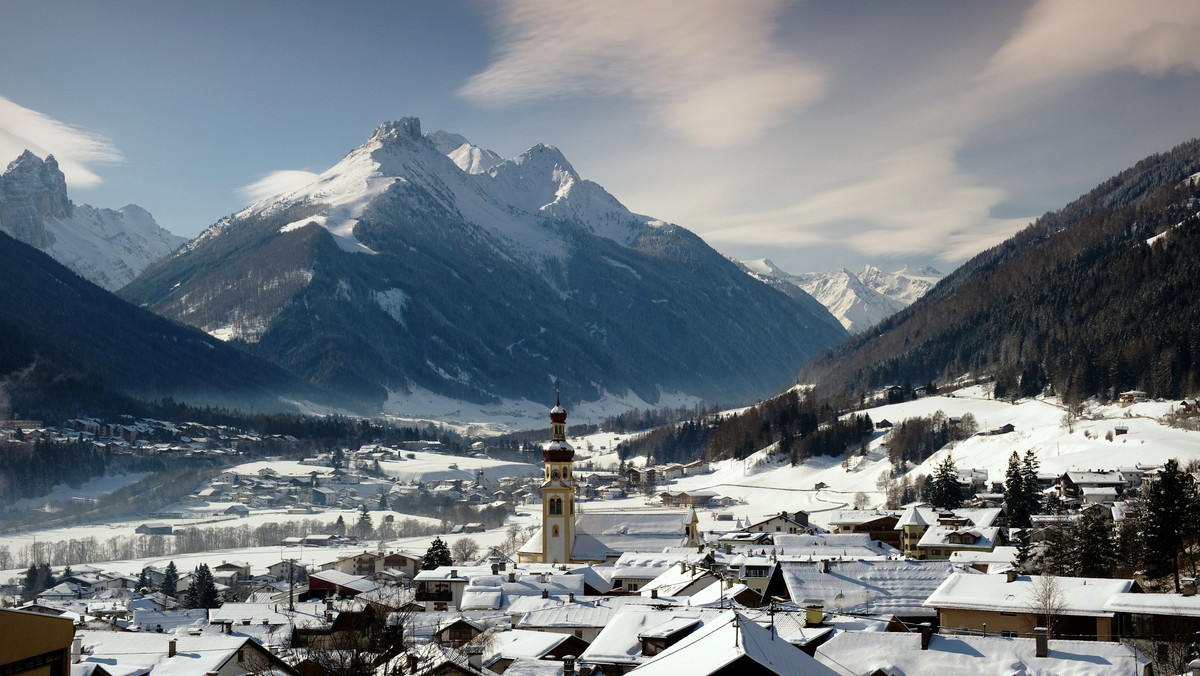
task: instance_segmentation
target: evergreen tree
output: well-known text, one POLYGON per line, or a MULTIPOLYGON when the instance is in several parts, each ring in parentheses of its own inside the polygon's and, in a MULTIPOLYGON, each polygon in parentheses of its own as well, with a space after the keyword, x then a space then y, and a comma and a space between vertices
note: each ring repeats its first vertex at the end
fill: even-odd
POLYGON ((424 556, 422 565, 422 569, 427 570, 431 570, 441 566, 448 566, 453 564, 453 558, 449 548, 440 537, 436 537, 432 542, 424 556))
POLYGON ((1113 576, 1116 566, 1116 553, 1109 522, 1096 508, 1085 513, 1074 528, 1072 533, 1073 553, 1073 574, 1082 577, 1098 577, 1107 578, 1113 576))
POLYGON ((173 598, 176 596, 179 578, 178 571, 173 561, 170 561, 164 573, 164 578, 159 590, 166 596, 173 598))
POLYGON ((344 519, 342 515, 339 515, 336 521, 330 527, 329 534, 340 536, 344 536, 346 532, 346 527, 344 519))
POLYGON ((1006 473, 1004 494, 1008 513, 1008 519, 1010 527, 1028 529, 1031 523, 1023 471, 1018 453, 1013 451, 1009 459, 1006 473))
POLYGON ((23 600, 28 601, 33 600, 43 589, 38 589, 38 581, 39 577, 37 564, 30 566, 22 581, 22 596, 23 600))
POLYGON ((1015 450, 1011 455, 1006 469, 1005 496, 1010 527, 1026 528, 1031 525, 1031 516, 1040 512, 1042 508, 1040 497, 1041 493, 1040 485, 1037 478, 1038 462, 1032 450, 1027 451, 1023 462, 1015 450))
POLYGON ((207 564, 202 564, 194 570, 193 577, 185 596, 184 605, 188 609, 207 608, 215 608, 220 606, 218 594, 213 576, 207 564))
POLYGON ((386 492, 381 492, 379 501, 377 507, 377 511, 387 511, 389 508, 386 492))
POLYGON ((1172 576, 1176 593, 1180 591, 1180 558, 1186 543, 1196 532, 1197 494, 1189 476, 1180 469, 1177 459, 1170 459, 1148 489, 1142 523, 1143 529, 1145 573, 1151 579, 1172 576))
POLYGON ((372 520, 368 510, 364 504, 360 509, 359 518, 354 527, 355 533, 360 539, 366 539, 370 537, 374 530, 372 520))
POLYGON ((947 456, 945 460, 937 466, 934 473, 929 500, 934 506, 949 509, 955 509, 961 506, 962 500, 961 487, 959 483, 957 471, 951 456, 947 456))
POLYGON ((143 567, 140 572, 138 577, 137 586, 137 590, 147 589, 151 586, 148 569, 147 567, 143 567))
POLYGON ((1021 470, 1024 496, 1027 501, 1027 508, 1030 515, 1043 513, 1044 507, 1042 497, 1041 485, 1038 478, 1038 472, 1040 464, 1033 450, 1028 449, 1023 460, 1021 470))
POLYGON ((39 564, 37 571, 39 592, 52 588, 58 583, 54 576, 49 563, 44 562, 39 564))
POLYGON ((1030 530, 1026 528, 1021 530, 1017 537, 1017 552, 1014 564, 1020 574, 1030 574, 1034 572, 1034 552, 1031 540, 1030 530))

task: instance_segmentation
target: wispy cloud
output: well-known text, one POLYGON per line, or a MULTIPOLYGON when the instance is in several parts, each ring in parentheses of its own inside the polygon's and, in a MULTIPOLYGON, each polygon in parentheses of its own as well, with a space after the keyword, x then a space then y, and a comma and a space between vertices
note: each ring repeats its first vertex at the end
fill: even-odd
POLYGON ((527 100, 571 96, 629 96, 645 107, 651 120, 699 147, 727 147, 760 138, 764 132, 788 120, 824 94, 825 77, 773 42, 772 33, 781 2, 765 0, 733 6, 723 0, 695 0, 684 3, 647 3, 640 0, 613 0, 577 3, 554 0, 507 0, 499 14, 503 35, 497 57, 487 69, 469 79, 459 93, 480 104, 501 105, 527 100))
POLYGON ((316 173, 300 170, 278 170, 266 174, 256 182, 240 188, 237 191, 239 195, 254 202, 297 189, 310 183, 318 177, 316 173))
POLYGON ((1188 0, 1040 0, 1026 14, 1014 35, 995 54, 976 81, 983 89, 1002 94, 1025 88, 1054 85, 1114 70, 1129 69, 1146 75, 1161 76, 1173 71, 1200 71, 1200 3, 1188 0))
POLYGON ((1008 237, 1029 223, 1028 219, 1000 219, 992 216, 992 210, 1007 197, 1001 190, 977 184, 962 172, 954 158, 958 144, 953 138, 939 138, 904 148, 865 167, 862 174, 842 185, 813 195, 782 210, 739 217, 730 227, 704 233, 714 241, 745 243, 838 244, 873 257, 892 256, 933 255, 948 261, 961 260, 1008 237))
POLYGON ((0 166, 5 165, 27 149, 42 157, 54 155, 70 186, 89 187, 100 183, 102 179, 90 167, 97 164, 123 162, 123 155, 110 140, 100 135, 85 131, 76 126, 53 119, 42 113, 19 105, 0 95, 0 166))

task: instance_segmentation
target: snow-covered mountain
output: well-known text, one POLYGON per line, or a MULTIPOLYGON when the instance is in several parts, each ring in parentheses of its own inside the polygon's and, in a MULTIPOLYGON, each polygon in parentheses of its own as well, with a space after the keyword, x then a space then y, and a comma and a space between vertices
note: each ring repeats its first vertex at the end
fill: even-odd
POLYGON ((933 267, 914 268, 908 265, 896 272, 888 273, 868 264, 857 274, 844 268, 833 272, 792 274, 784 271, 766 258, 740 262, 748 272, 759 279, 792 284, 804 290, 829 310, 849 332, 859 333, 906 307, 934 286, 943 275, 933 267))
POLYGON ((829 314, 748 277, 686 229, 632 213, 598 184, 582 178, 557 148, 540 144, 508 160, 445 131, 424 134, 416 118, 382 124, 367 141, 305 187, 261 201, 217 223, 121 291, 126 298, 222 338, 242 341, 251 351, 319 382, 376 405, 424 392, 461 401, 544 400, 549 383, 561 378, 565 395, 583 402, 630 395, 649 405, 666 393, 711 401, 738 401, 775 391, 804 360, 848 335, 829 314))
POLYGON ((167 255, 186 240, 159 227, 149 212, 132 204, 117 210, 95 208, 85 204, 75 205, 68 199, 65 178, 53 156, 42 159, 27 150, 0 174, 0 230, 45 252, 83 277, 109 290, 115 290, 125 285, 149 265, 167 255))

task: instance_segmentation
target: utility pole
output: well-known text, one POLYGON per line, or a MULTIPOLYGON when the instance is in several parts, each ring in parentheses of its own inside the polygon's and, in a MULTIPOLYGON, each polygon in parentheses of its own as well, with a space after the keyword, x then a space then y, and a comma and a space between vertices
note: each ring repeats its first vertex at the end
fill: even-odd
POLYGON ((289 612, 294 613, 294 593, 295 571, 295 558, 288 558, 288 565, 289 589, 289 612))

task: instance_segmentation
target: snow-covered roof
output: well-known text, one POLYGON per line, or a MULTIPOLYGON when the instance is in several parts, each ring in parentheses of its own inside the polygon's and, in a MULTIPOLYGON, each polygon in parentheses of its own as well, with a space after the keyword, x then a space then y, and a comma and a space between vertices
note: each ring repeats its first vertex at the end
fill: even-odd
MULTIPOLYGON (((1038 605, 1038 592, 1046 582, 1043 576, 1022 575, 1009 582, 1006 575, 974 575, 954 573, 928 597, 924 604, 927 608, 948 609, 968 609, 1001 612, 1033 612, 1038 605)), ((1071 577, 1051 577, 1061 599, 1062 613, 1067 615, 1101 617, 1112 617, 1113 611, 1106 609, 1106 604, 1112 596, 1130 591, 1135 583, 1131 580, 1071 577)))
MULTIPOLYGON (((497 633, 488 645, 490 652, 485 655, 485 660, 490 660, 494 656, 500 656, 507 659, 528 658, 538 659, 552 650, 568 637, 562 633, 514 629, 507 631, 497 633)), ((561 671, 561 664, 557 668, 561 671)))
POLYGON ((842 607, 847 608, 860 606, 872 613, 891 614, 910 616, 930 615, 931 611, 923 605, 927 597, 953 574, 955 568, 947 561, 890 560, 886 561, 844 561, 820 563, 780 562, 780 570, 792 600, 799 603, 812 599, 821 599, 828 610, 836 609, 840 593, 842 607))
POLYGON ((1200 596, 1195 595, 1142 593, 1119 593, 1111 596, 1104 605, 1104 611, 1136 614, 1200 617, 1200 596))
POLYGON ((695 676, 714 673, 744 658, 761 666, 766 672, 799 676, 836 676, 837 672, 820 663, 786 641, 776 639, 772 631, 759 625, 737 612, 732 610, 723 612, 689 635, 641 665, 635 672, 646 676, 688 674, 695 676))
POLYGON ((187 676, 221 671, 222 666, 237 656, 239 649, 252 639, 246 637, 225 635, 203 635, 199 636, 136 632, 77 631, 76 636, 82 639, 83 651, 81 662, 91 662, 104 665, 106 670, 115 673, 112 668, 118 664, 122 674, 135 674, 152 672, 156 675, 170 676, 174 675, 187 676), (168 658, 168 643, 175 639, 177 654, 168 658))
POLYGON ((664 610, 642 607, 627 606, 613 613, 603 625, 603 629, 579 658, 584 662, 627 665, 633 665, 644 661, 640 637, 665 624, 683 618, 702 622, 717 618, 723 611, 716 609, 681 607, 664 610))
POLYGON ((674 553, 660 553, 626 552, 619 557, 613 567, 612 580, 625 579, 639 579, 650 580, 656 578, 671 566, 677 566, 679 562, 688 560, 685 555, 674 553))
POLYGON ((1147 661, 1125 644, 1113 642, 1050 640, 1048 657, 1036 658, 1035 639, 970 636, 932 636, 927 650, 921 650, 919 633, 840 632, 816 650, 815 658, 845 676, 858 676, 879 671, 890 674, 953 674, 970 673, 974 676, 1011 676, 1016 673, 1028 676, 1118 676, 1141 672, 1147 661))
POLYGON ((916 527, 929 525, 931 521, 923 512, 926 511, 933 512, 933 522, 936 522, 936 513, 930 508, 917 505, 909 505, 902 514, 899 519, 894 528, 900 530, 907 526, 912 526, 916 527))
POLYGON ((976 528, 938 525, 931 527, 922 536, 917 546, 921 548, 934 547, 949 547, 990 551, 996 546, 997 539, 1000 533, 1000 529, 995 527, 985 528, 976 528), (951 542, 956 538, 972 541, 951 542))

